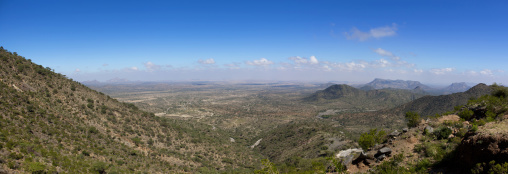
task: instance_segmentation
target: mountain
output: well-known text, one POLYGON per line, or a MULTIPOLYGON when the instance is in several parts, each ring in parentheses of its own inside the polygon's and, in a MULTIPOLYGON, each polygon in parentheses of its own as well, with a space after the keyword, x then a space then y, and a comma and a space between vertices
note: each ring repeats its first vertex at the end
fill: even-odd
POLYGON ((195 122, 157 117, 152 113, 141 111, 134 104, 123 103, 54 72, 51 68, 35 64, 31 60, 10 52, 0 46, 0 173, 163 173, 200 173, 221 172, 252 173, 253 169, 257 168, 261 157, 247 149, 245 145, 230 142, 228 133, 205 124, 195 122))
POLYGON ((492 93, 492 88, 486 85, 481 83, 466 91, 452 94, 448 95, 434 96, 426 96, 389 110, 388 112, 396 114, 401 115, 409 111, 413 111, 419 113, 424 116, 431 116, 436 114, 440 114, 448 111, 452 111, 455 106, 463 105, 467 104, 467 101, 472 98, 475 98, 492 93))
POLYGON ((336 84, 338 85, 333 85, 323 90, 318 91, 306 99, 311 100, 318 100, 325 99, 329 100, 332 99, 336 99, 346 97, 362 97, 366 96, 366 92, 344 84, 336 84))
POLYGON ((397 106, 408 102, 423 96, 425 95, 420 93, 415 93, 411 90, 395 89, 389 89, 369 90, 367 91, 355 88, 351 86, 343 84, 338 85, 333 85, 323 90, 320 90, 303 99, 308 102, 327 103, 336 103, 334 104, 336 107, 347 108, 363 108, 369 110, 376 110, 389 108, 397 106))
POLYGON ((452 93, 462 92, 466 91, 472 87, 468 86, 465 82, 461 82, 459 83, 453 83, 450 85, 442 89, 444 92, 449 94, 452 93))
POLYGON ((431 89, 431 88, 425 85, 424 85, 417 81, 413 81, 395 80, 390 80, 377 78, 372 81, 364 85, 366 86, 370 86, 375 89, 393 88, 398 89, 404 89, 411 90, 417 88, 415 87, 419 87, 424 90, 428 90, 431 89))
POLYGON ((491 87, 484 84, 479 84, 465 92, 456 93, 447 95, 433 96, 427 95, 414 100, 410 100, 405 103, 390 108, 386 108, 371 112, 341 114, 337 116, 330 117, 329 119, 338 121, 347 129, 353 133, 358 133, 363 132, 372 128, 387 128, 389 129, 405 127, 406 122, 405 121, 404 114, 409 111, 417 112, 423 117, 432 116, 450 111, 453 111, 455 106, 467 104, 468 100, 472 98, 477 98, 491 93, 492 89, 491 87))

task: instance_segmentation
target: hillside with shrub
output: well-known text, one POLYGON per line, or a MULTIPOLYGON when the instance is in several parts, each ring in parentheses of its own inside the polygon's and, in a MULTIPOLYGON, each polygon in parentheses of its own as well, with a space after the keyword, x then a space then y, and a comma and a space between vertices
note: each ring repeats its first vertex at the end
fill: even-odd
POLYGON ((260 157, 244 146, 230 142, 228 133, 205 124, 157 117, 152 113, 141 111, 134 104, 122 103, 102 93, 93 90, 60 74, 56 73, 50 68, 36 64, 14 52, 10 52, 1 47, 0 55, 0 173, 55 173, 159 173, 225 171, 252 171, 259 166, 260 157))

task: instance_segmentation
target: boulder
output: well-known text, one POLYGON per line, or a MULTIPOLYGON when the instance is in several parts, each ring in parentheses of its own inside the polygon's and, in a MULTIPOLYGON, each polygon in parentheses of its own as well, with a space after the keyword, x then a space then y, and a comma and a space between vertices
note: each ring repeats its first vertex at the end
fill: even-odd
POLYGON ((404 128, 402 129, 404 133, 407 132, 408 132, 408 128, 404 128))
POLYGON ((430 126, 426 126, 424 130, 429 133, 432 133, 433 132, 433 128, 430 126))
POLYGON ((355 160, 359 158, 366 158, 367 155, 366 155, 362 149, 358 149, 354 148, 356 149, 349 149, 341 151, 336 155, 336 159, 337 158, 341 160, 342 160, 343 165, 348 166, 355 160))
POLYGON ((378 156, 375 158, 379 161, 381 161, 385 159, 386 157, 386 155, 384 154, 382 154, 378 156))
POLYGON ((373 151, 369 151, 371 152, 367 152, 366 157, 367 159, 371 159, 374 160, 375 158, 376 153, 373 151))
POLYGON ((388 135, 393 138, 398 136, 401 135, 401 132, 399 132, 396 130, 394 131, 388 135))
POLYGON ((378 151, 379 154, 383 154, 390 155, 392 151, 390 148, 386 147, 382 148, 378 151))

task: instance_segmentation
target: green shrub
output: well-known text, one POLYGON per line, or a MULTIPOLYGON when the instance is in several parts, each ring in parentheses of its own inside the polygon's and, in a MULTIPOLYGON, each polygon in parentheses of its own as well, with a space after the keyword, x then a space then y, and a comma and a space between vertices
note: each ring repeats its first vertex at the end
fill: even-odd
POLYGON ((90 127, 88 131, 90 133, 95 134, 99 133, 98 129, 94 127, 90 127))
POLYGON ((458 113, 458 116, 463 119, 466 120, 470 120, 474 114, 474 112, 468 109, 464 109, 464 110, 458 113))
POLYGON ((410 173, 406 168, 399 165, 404 159, 404 158, 403 154, 399 154, 394 156, 393 157, 393 158, 387 161, 385 161, 379 165, 374 168, 374 172, 372 173, 390 174, 395 173, 410 173))
POLYGON ((428 169, 432 166, 432 164, 429 159, 423 159, 419 161, 410 168, 410 172, 413 173, 428 173, 428 169))
POLYGON ((136 137, 131 139, 135 144, 137 146, 144 144, 143 143, 139 137, 136 137))
POLYGON ((420 144, 419 144, 415 146, 415 151, 418 152, 423 152, 426 157, 431 157, 435 160, 438 161, 442 160, 445 156, 447 152, 445 151, 446 147, 445 145, 440 143, 435 143, 428 142, 420 144))
POLYGON ((362 134, 361 135, 358 141, 359 144, 362 149, 366 150, 371 147, 378 143, 381 143, 385 141, 387 133, 383 130, 377 131, 377 129, 372 129, 362 134))
POLYGON ((260 170, 256 170, 255 173, 260 174, 279 174, 279 172, 275 165, 276 164, 274 164, 267 159, 264 159, 260 162, 262 162, 263 168, 260 170))
POLYGON ((410 127, 416 127, 420 122, 420 118, 419 114, 415 112, 410 111, 405 113, 405 117, 408 121, 407 126, 410 127))
POLYGON ((97 162, 95 162, 92 166, 92 171, 96 172, 100 174, 102 174, 106 173, 107 168, 107 164, 101 161, 97 162))
POLYGON ((487 166, 485 163, 478 163, 471 169, 471 173, 476 174, 486 173, 493 174, 504 174, 508 173, 508 163, 506 162, 502 164, 496 163, 496 161, 492 160, 492 162, 491 160, 487 166))
POLYGON ((87 151, 83 150, 82 153, 84 156, 90 156, 90 153, 87 151))
POLYGON ((32 173, 33 174, 40 174, 45 173, 45 168, 47 167, 43 164, 38 162, 29 162, 24 166, 26 166, 26 170, 32 173))
POLYGON ((474 124, 473 124, 471 128, 472 133, 473 132, 477 132, 478 130, 478 125, 474 124))
POLYGON ((496 97, 499 98, 507 98, 508 94, 508 88, 504 87, 505 86, 500 86, 494 83, 492 86, 494 89, 491 95, 496 97))
POLYGON ((435 133, 437 139, 446 139, 451 135, 452 131, 450 128, 447 127, 443 127, 434 132, 434 135, 435 133))

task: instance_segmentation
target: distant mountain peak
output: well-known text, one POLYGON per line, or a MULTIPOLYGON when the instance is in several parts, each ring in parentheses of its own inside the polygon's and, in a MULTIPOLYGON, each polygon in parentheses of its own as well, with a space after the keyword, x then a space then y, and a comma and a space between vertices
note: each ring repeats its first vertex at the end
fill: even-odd
POLYGON ((455 82, 448 86, 443 89, 444 92, 445 90, 445 93, 451 93, 464 92, 471 88, 472 87, 468 86, 465 82, 455 82))
POLYGON ((431 88, 417 81, 405 80, 392 80, 386 79, 376 78, 371 82, 367 83, 366 86, 370 86, 375 89, 393 88, 398 89, 405 89, 412 90, 418 87, 419 87, 423 90, 426 90, 431 89, 431 88))

